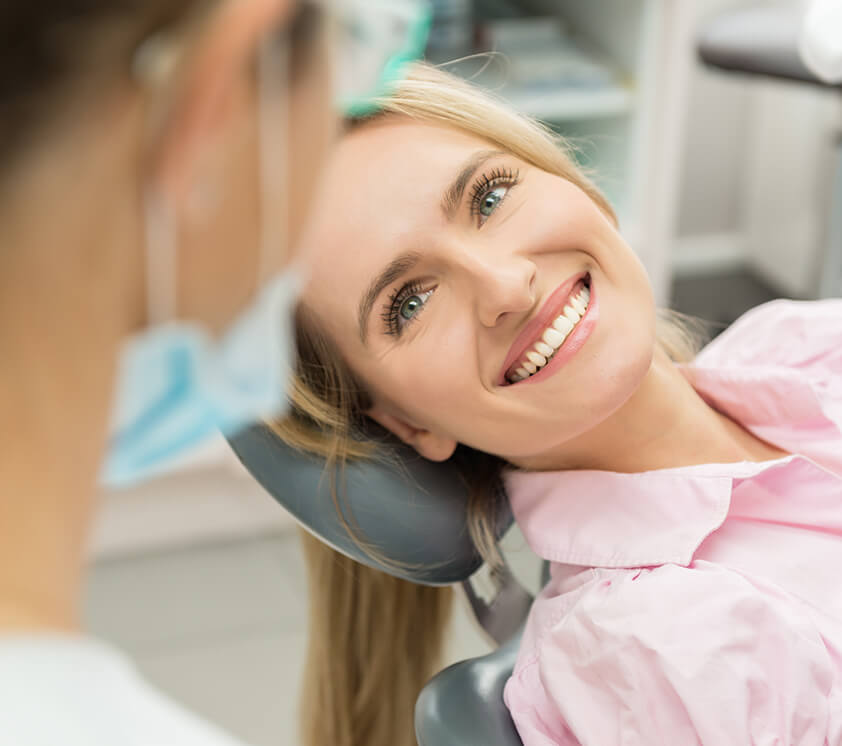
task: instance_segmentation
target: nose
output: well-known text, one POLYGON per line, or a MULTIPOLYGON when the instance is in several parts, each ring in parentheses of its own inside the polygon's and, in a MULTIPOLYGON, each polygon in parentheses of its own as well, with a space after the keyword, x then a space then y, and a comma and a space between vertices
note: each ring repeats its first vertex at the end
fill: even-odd
POLYGON ((466 257, 464 268, 467 272, 475 301, 478 318, 484 326, 492 328, 498 325, 510 314, 526 312, 533 306, 535 299, 534 289, 536 272, 536 266, 526 257, 514 253, 504 256, 500 253, 488 254, 470 252, 466 257))

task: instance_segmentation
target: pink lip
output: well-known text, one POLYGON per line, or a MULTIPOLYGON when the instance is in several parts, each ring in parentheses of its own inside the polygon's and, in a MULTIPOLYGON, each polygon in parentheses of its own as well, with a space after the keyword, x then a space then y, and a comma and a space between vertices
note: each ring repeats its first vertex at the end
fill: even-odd
POLYGON ((562 312, 576 285, 588 276, 588 272, 583 272, 572 277, 559 286, 549 297, 539 312, 527 325, 518 336, 509 351, 498 379, 498 385, 515 385, 532 382, 548 377, 565 364, 582 347, 594 328, 598 315, 596 297, 593 280, 590 284, 590 300, 585 314, 546 366, 528 378, 515 384, 507 384, 506 373, 516 361, 522 358, 524 354, 535 342, 543 332, 562 312))

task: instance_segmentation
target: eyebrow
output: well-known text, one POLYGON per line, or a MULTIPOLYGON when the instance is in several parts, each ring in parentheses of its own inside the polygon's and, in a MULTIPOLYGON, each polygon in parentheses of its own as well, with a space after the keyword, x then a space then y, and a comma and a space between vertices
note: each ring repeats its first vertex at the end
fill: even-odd
POLYGON ((476 152, 467 159, 446 191, 442 201, 442 208, 448 220, 452 219, 462 199, 466 186, 473 175, 485 162, 494 157, 505 154, 499 150, 481 150, 476 152))
POLYGON ((373 305, 383 290, 412 269, 421 260, 421 253, 412 251, 403 253, 390 262, 372 281, 361 298, 358 309, 358 317, 360 340, 366 345, 368 322, 373 305))

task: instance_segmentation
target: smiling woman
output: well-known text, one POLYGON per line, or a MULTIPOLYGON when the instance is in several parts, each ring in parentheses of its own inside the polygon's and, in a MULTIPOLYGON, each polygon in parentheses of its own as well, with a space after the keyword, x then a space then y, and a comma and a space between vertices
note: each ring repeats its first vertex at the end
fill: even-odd
MULTIPOLYGON (((842 743, 842 597, 837 571, 842 555, 842 302, 776 303, 754 310, 687 364, 695 352, 672 320, 660 325, 645 270, 618 230, 610 208, 553 135, 472 88, 430 68, 419 67, 384 104, 384 113, 350 127, 331 160, 317 207, 322 218, 307 238, 321 247, 298 319, 299 364, 294 416, 278 426, 283 438, 339 459, 366 451, 353 428, 370 417, 432 461, 454 459, 472 493, 471 533, 484 556, 494 563, 488 500, 502 480, 517 522, 534 552, 552 563, 551 579, 531 609, 506 700, 525 745, 646 743, 655 744, 842 743)), ((312 712, 311 743, 388 744, 410 742, 410 707, 441 640, 448 604, 439 591, 414 591, 365 569, 317 578, 312 591, 325 625, 311 641, 310 691, 324 698, 312 712), (337 702, 346 709, 337 729, 337 702)), ((312 568, 344 567, 311 544, 312 568)))
MULTIPOLYGON (((558 419, 557 393, 531 402, 518 413, 511 398, 494 405, 484 397, 509 396, 521 388, 501 379, 514 360, 553 325, 565 339, 549 338, 567 356, 584 345, 572 328, 584 285, 592 286, 590 268, 596 269, 582 241, 604 253, 615 251, 621 264, 611 274, 629 273, 642 300, 640 334, 652 348, 652 326, 657 325, 660 346, 675 360, 690 360, 696 341, 668 312, 656 318, 642 267, 616 231, 612 208, 575 163, 561 138, 469 85, 438 70, 417 64, 406 81, 386 100, 379 115, 352 123, 333 159, 320 202, 318 229, 309 236, 321 258, 298 316, 299 365, 293 393, 294 413, 275 428, 288 443, 339 462, 368 456, 367 444, 354 435, 365 416, 373 416, 434 459, 452 458, 460 467, 472 493, 470 530, 476 544, 491 563, 497 561, 487 500, 497 488, 507 452, 534 426, 534 413, 548 408, 549 419, 558 419), (473 408, 457 418, 475 419, 473 432, 444 438, 400 414, 417 395, 419 407, 437 414, 461 401, 473 408), (534 257, 548 270, 539 277, 534 257)), ((418 587, 360 566, 304 535, 311 576, 312 632, 304 686, 303 735, 305 744, 388 746, 414 743, 411 712, 415 698, 437 663, 450 606, 448 589, 418 587), (412 665, 394 665, 409 648, 412 665)), ((630 319, 620 314, 617 325, 625 330, 630 319)))

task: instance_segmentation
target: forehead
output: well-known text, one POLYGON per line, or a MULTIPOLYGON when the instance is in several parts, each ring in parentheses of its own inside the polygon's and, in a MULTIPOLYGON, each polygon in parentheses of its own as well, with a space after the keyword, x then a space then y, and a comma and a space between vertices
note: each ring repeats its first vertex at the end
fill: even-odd
POLYGON ((330 158, 321 188, 312 211, 312 225, 306 240, 314 245, 311 279, 303 300, 335 333, 344 336, 350 328, 356 333, 356 308, 360 297, 378 271, 405 250, 424 253, 439 232, 447 229, 447 221, 441 207, 443 195, 462 164, 474 151, 490 147, 484 141, 457 130, 396 118, 363 125, 343 138, 330 158))
POLYGON ((377 214, 379 225, 406 228, 413 218, 419 219, 424 211, 438 211, 443 192, 464 160, 475 150, 489 148, 484 141, 455 129, 417 122, 396 116, 385 120, 362 125, 342 138, 328 164, 323 192, 317 206, 318 218, 331 217, 323 223, 346 229, 360 228, 367 233, 372 229, 369 219, 372 213, 377 214), (384 214, 384 208, 401 204, 402 209, 393 215, 384 214))

